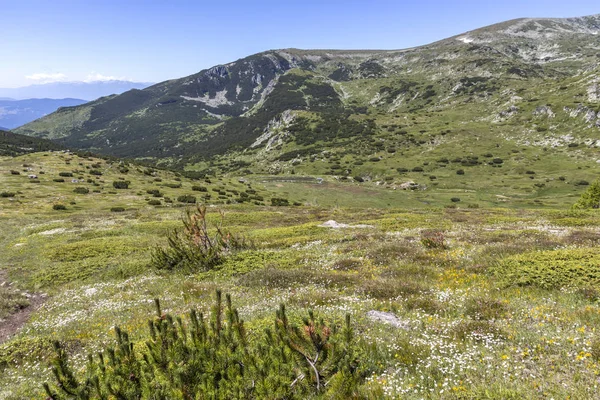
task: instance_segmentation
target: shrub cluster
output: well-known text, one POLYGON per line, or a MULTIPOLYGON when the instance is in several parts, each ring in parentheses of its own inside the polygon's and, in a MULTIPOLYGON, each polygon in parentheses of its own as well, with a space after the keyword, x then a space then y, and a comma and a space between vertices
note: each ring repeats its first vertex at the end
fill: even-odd
POLYGON ((119 180, 118 181, 114 181, 112 184, 115 189, 128 189, 129 187, 130 182, 129 181, 125 181, 119 180))
POLYGON ((221 214, 221 221, 213 229, 209 229, 207 218, 207 209, 203 204, 187 210, 182 220, 184 226, 182 230, 175 230, 168 235, 166 247, 157 249, 152 253, 151 266, 160 270, 184 270, 189 272, 201 270, 209 270, 220 264, 226 255, 236 250, 249 247, 249 243, 242 238, 232 234, 222 228, 223 214, 221 214))
POLYGON ((261 398, 290 399, 313 398, 319 396, 326 398, 357 398, 359 386, 367 375, 359 360, 359 347, 351 326, 349 314, 342 326, 327 323, 310 312, 300 327, 289 320, 282 304, 276 314, 273 329, 267 329, 250 336, 237 310, 233 308, 230 296, 226 296, 226 305, 222 304, 221 292, 217 291, 215 303, 208 321, 193 309, 186 320, 162 312, 159 301, 155 300, 156 316, 148 321, 149 333, 143 346, 133 342, 126 331, 115 326, 116 344, 104 349, 95 356, 89 354, 87 366, 82 374, 78 374, 69 362, 67 353, 58 342, 53 342, 56 355, 52 366, 57 385, 43 384, 47 397, 52 400, 73 399, 197 399, 201 398, 220 399, 250 399, 261 398))

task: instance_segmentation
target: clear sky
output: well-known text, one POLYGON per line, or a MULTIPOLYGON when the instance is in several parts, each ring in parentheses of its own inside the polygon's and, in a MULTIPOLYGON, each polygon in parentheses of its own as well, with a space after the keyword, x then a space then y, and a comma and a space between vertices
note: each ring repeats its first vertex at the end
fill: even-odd
POLYGON ((0 0, 0 87, 15 87, 51 81, 98 80, 112 78, 156 82, 185 76, 216 64, 229 62, 263 50, 292 47, 310 49, 398 49, 424 44, 490 24, 520 17, 573 17, 600 13, 600 1, 530 0, 459 0, 375 0, 367 1, 345 0, 279 0, 275 1, 203 0, 188 1, 166 0, 0 0))

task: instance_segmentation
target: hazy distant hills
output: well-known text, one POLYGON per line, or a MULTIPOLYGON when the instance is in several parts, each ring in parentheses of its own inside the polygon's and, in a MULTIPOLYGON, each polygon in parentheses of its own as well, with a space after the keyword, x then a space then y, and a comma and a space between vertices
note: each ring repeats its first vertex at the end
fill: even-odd
POLYGON ((55 111, 61 107, 70 107, 80 105, 86 103, 85 100, 69 98, 61 99, 50 99, 44 98, 42 99, 12 100, 0 100, 0 126, 4 126, 8 129, 12 129, 42 117, 55 111))
POLYGON ((307 50, 289 49, 268 51, 204 70, 196 74, 58 111, 18 129, 19 133, 57 140, 68 146, 119 156, 143 158, 178 166, 190 165, 223 170, 248 169, 259 172, 299 171, 309 173, 353 174, 358 171, 363 175, 378 174, 395 167, 412 168, 407 160, 460 158, 471 153, 474 158, 464 161, 468 166, 482 164, 482 156, 524 146, 578 151, 581 157, 600 146, 600 15, 563 19, 518 19, 472 31, 428 45, 404 50, 307 50), (481 154, 472 152, 476 143, 481 154))
POLYGON ((152 83, 115 80, 109 81, 79 82, 60 82, 34 85, 16 88, 0 88, 0 98, 4 97, 19 100, 35 98, 54 99, 63 99, 68 98, 83 99, 89 101, 105 96, 115 94, 119 94, 132 89, 142 89, 152 85, 152 83))

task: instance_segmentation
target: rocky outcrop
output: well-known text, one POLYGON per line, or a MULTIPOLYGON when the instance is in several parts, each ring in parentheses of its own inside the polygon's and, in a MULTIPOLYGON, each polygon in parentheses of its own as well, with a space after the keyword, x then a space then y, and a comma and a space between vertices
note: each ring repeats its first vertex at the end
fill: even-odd
POLYGON ((536 116, 544 116, 550 118, 554 118, 556 114, 552 111, 550 107, 546 106, 539 106, 533 111, 533 115, 536 116))
POLYGON ((296 115, 292 110, 286 110, 280 114, 281 115, 269 121, 262 135, 258 137, 250 147, 255 148, 262 145, 266 140, 265 150, 269 150, 276 145, 282 143, 283 139, 290 133, 286 130, 294 120, 296 115))

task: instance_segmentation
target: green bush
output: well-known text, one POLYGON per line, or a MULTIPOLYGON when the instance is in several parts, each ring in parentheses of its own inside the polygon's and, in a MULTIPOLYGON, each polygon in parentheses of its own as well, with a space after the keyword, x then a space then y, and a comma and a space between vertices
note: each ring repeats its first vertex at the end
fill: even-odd
POLYGON ((65 179, 63 178, 55 178, 54 177, 53 182, 61 183, 65 182, 65 179))
POLYGON ((54 204, 53 206, 53 210, 65 210, 68 208, 65 205, 61 204, 54 204))
POLYGON ((196 197, 192 195, 181 195, 177 197, 177 201, 182 203, 195 204, 197 201, 196 197))
POLYGON ((59 176, 64 177, 73 177, 73 173, 71 172, 59 172, 59 176))
POLYGON ((600 208, 600 179, 598 179, 583 193, 578 201, 573 206, 574 209, 596 209, 600 208))
POLYGON ((512 285, 525 286, 536 286, 546 289, 569 287, 588 287, 600 284, 600 248, 577 248, 575 249, 567 249, 531 252, 508 257, 500 262, 493 268, 493 272, 502 283, 508 286, 512 285))
POLYGON ((148 203, 148 205, 158 206, 162 204, 160 200, 149 200, 148 203))
POLYGON ((113 181, 113 183, 112 184, 115 189, 128 189, 129 187, 130 182, 128 181, 123 181, 119 180, 117 181, 113 181))
POLYGON ((112 212, 124 212, 125 210, 125 208, 124 207, 120 207, 116 206, 118 207, 111 207, 110 210, 112 212))
POLYGON ((70 399, 198 399, 202 398, 227 399, 301 399, 318 397, 341 399, 358 397, 359 386, 371 372, 360 363, 362 342, 355 339, 348 314, 343 325, 327 323, 310 312, 299 327, 288 319, 285 308, 282 304, 275 317, 273 327, 249 335, 229 295, 223 305, 221 292, 217 291, 216 299, 208 319, 192 310, 186 320, 162 312, 159 301, 155 300, 156 316, 148 322, 149 334, 142 343, 134 343, 126 331, 115 326, 116 343, 89 357, 87 366, 81 374, 70 365, 66 351, 58 342, 54 342, 55 357, 52 363, 56 386, 42 384, 49 399, 55 400, 70 399))
POLYGON ((271 205, 274 206, 287 206, 289 205, 289 201, 286 199, 282 198, 278 198, 274 197, 275 198, 271 198, 271 205))
POLYGON ((445 241, 445 236, 442 231, 434 230, 424 230, 421 234, 421 242, 424 247, 432 249, 447 249, 448 247, 445 241))
POLYGON ((15 197, 16 194, 13 192, 0 192, 0 197, 5 198, 15 197))
POLYGON ((222 228, 223 220, 222 213, 220 222, 209 233, 209 227, 206 218, 208 209, 203 205, 197 205, 194 209, 187 209, 182 221, 184 226, 182 230, 175 230, 167 235, 167 247, 157 249, 152 253, 151 266, 160 270, 184 270, 189 272, 200 270, 209 270, 220 264, 229 253, 249 247, 249 243, 242 238, 232 234, 222 228))
POLYGON ((203 192, 207 192, 209 190, 206 187, 197 185, 193 185, 195 186, 192 186, 192 190, 195 191, 203 192))
POLYGON ((164 195, 157 189, 148 189, 150 190, 146 190, 146 193, 150 194, 154 197, 161 197, 164 195))
POLYGON ((84 187, 76 187, 73 191, 74 193, 81 194, 87 194, 89 193, 89 189, 84 187))

